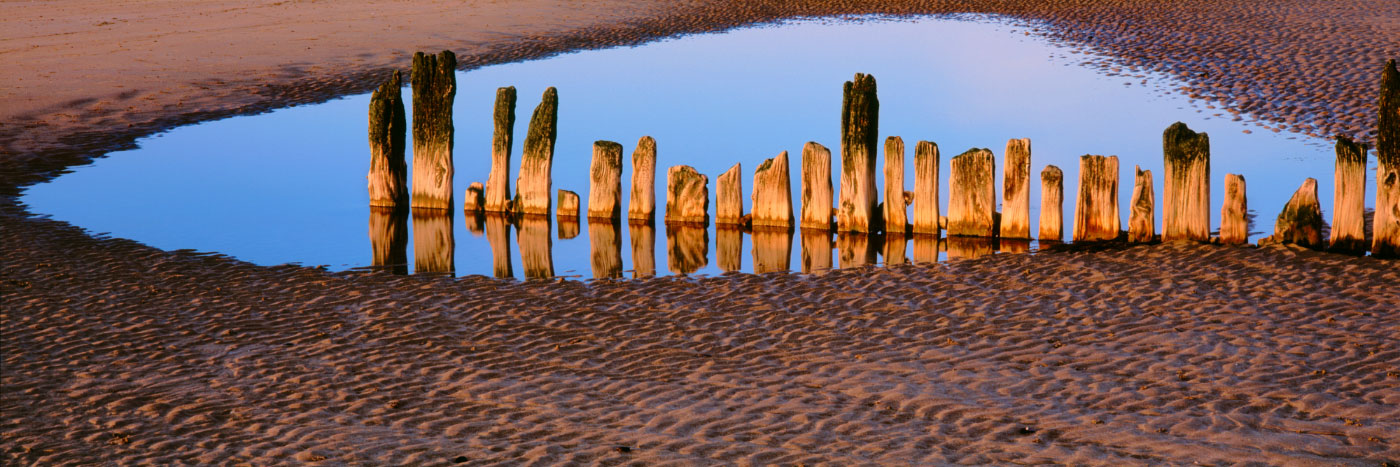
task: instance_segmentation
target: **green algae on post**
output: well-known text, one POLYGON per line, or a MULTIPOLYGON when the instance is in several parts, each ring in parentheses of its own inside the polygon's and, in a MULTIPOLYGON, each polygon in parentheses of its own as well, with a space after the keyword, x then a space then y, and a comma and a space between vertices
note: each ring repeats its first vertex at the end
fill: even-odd
POLYGON ((1397 70, 1395 60, 1391 59, 1386 64, 1382 74, 1382 80, 1378 102, 1378 121, 1377 156, 1378 162, 1376 207, 1373 222, 1373 234, 1372 255, 1379 258, 1400 258, 1400 70, 1397 70))
POLYGON ((551 176, 557 129, 558 96, 556 88, 550 87, 544 91, 541 101, 533 112, 524 146, 521 166, 516 183, 516 200, 513 207, 518 214, 548 215, 550 210, 550 190, 552 186, 551 176))
POLYGON ((1167 128, 1163 135, 1164 167, 1164 204, 1162 241, 1186 240, 1204 242, 1209 240, 1210 230, 1209 220, 1210 208, 1209 178, 1210 174, 1210 147, 1208 134, 1191 131, 1184 123, 1177 122, 1167 128))
POLYGON ((453 106, 456 90, 456 56, 450 51, 443 51, 436 56, 419 52, 414 55, 411 80, 413 89, 413 149, 412 208, 450 209, 452 204, 453 156, 454 131, 453 120, 453 106))
POLYGON ((878 139, 878 122, 879 106, 875 77, 858 72, 852 81, 845 82, 843 88, 842 118, 841 177, 840 199, 837 215, 837 228, 841 231, 869 232, 873 230, 871 224, 876 213, 877 197, 875 190, 875 161, 878 139))
POLYGON ((1307 178, 1290 199, 1277 219, 1273 236, 1260 240, 1260 245, 1275 244, 1291 244, 1313 249, 1320 249, 1324 247, 1322 232, 1324 223, 1317 195, 1317 181, 1313 178, 1307 178))
POLYGON ((485 186, 485 210, 492 212, 510 212, 511 194, 508 178, 511 162, 511 152, 513 144, 513 130, 515 123, 515 114, 517 93, 513 86, 498 88, 493 113, 493 126, 491 164, 491 170, 485 186))
POLYGON ((367 176, 370 205, 379 207, 402 208, 408 205, 407 169, 405 159, 406 115, 401 93, 402 84, 400 71, 394 71, 388 80, 377 88, 370 97, 368 135, 371 156, 370 170, 367 176))

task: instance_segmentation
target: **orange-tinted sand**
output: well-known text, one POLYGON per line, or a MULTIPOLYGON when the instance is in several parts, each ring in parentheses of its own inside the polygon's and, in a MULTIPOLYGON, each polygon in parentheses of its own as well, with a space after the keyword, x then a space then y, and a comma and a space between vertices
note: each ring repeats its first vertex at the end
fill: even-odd
POLYGON ((34 217, 17 201, 19 189, 164 127, 370 90, 390 68, 406 68, 411 51, 451 48, 470 66, 793 16, 843 13, 996 12, 1047 21, 1040 33, 1189 79, 1190 92, 1237 104, 1272 123, 1325 134, 1343 131, 1371 139, 1376 71, 1384 58, 1400 55, 1400 2, 1353 0, 1310 2, 1071 0, 814 2, 740 1, 285 2, 234 0, 202 2, 0 2, 0 192, 0 463, 237 464, 414 464, 562 462, 674 464, 1143 463, 1376 464, 1400 456, 1400 268, 1397 263, 1283 248, 1160 245, 989 257, 941 264, 835 271, 819 276, 779 274, 575 283, 405 277, 260 266, 185 251, 165 252, 120 239, 96 238, 69 224, 34 217))

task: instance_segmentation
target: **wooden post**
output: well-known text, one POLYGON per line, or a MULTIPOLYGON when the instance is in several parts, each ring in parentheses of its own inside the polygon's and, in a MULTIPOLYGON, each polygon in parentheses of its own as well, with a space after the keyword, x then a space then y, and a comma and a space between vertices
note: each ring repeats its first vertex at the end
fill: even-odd
POLYGON ((902 138, 894 135, 886 139, 884 147, 885 155, 884 165, 885 195, 884 209, 882 216, 884 223, 883 230, 888 233, 893 232, 903 235, 908 227, 907 206, 904 197, 904 175, 905 169, 904 158, 905 148, 902 138))
POLYGON ((940 160, 937 144, 927 141, 920 141, 916 144, 915 165, 915 196, 913 208, 913 232, 920 234, 930 234, 937 236, 940 232, 939 219, 941 215, 939 203, 939 170, 940 160))
POLYGON ((450 209, 452 204, 453 154, 454 129, 452 112, 456 89, 455 82, 456 57, 451 51, 444 51, 437 55, 429 55, 419 52, 414 55, 411 80, 413 91, 413 152, 414 156, 411 205, 415 208, 450 209))
POLYGON ((1039 224, 1038 240, 1049 241, 1063 241, 1063 174, 1061 169, 1054 165, 1047 165, 1041 174, 1042 182, 1041 210, 1039 224))
POLYGON ((593 148, 593 155, 590 173, 591 181, 589 195, 588 217, 592 218, 616 220, 621 216, 621 167, 622 148, 620 144, 608 141, 595 141, 593 148))
POLYGON ((1029 178, 1031 163, 1031 141, 1027 138, 1009 140, 1006 148, 1003 184, 1003 199, 999 234, 1001 238, 1030 239, 1029 214, 1029 178))
POLYGON ((542 215, 524 215, 519 219, 517 236, 525 278, 530 279, 549 279, 555 275, 552 259, 552 239, 550 235, 551 226, 549 217, 542 215))
POLYGON ((1337 252, 1355 254, 1364 253, 1367 249, 1364 230, 1366 167, 1368 146, 1363 143, 1357 143, 1344 136, 1339 135, 1335 146, 1336 154, 1333 220, 1331 227, 1331 240, 1329 250, 1337 252))
POLYGON ((1225 178, 1225 199, 1222 209, 1221 225, 1219 233, 1219 241, 1226 245, 1243 245, 1248 243, 1248 214, 1245 177, 1235 174, 1227 174, 1225 178))
POLYGON ((656 165, 656 142, 651 136, 643 136, 639 140, 632 156, 632 163, 631 194, 628 215, 629 220, 652 222, 654 218, 655 204, 654 194, 656 165))
POLYGON ((485 204, 483 186, 478 182, 474 182, 469 185, 464 194, 463 209, 465 213, 474 214, 482 212, 485 204))
POLYGON ((716 195, 716 224, 738 224, 743 215, 742 198, 741 166, 737 163, 717 178, 716 195))
POLYGON ((406 255, 407 249, 408 221, 408 210, 379 206, 370 206, 369 233, 372 249, 372 266, 386 269, 395 274, 406 274, 408 261, 406 255))
POLYGON ((1128 241, 1135 243, 1148 243, 1153 241, 1156 235, 1155 228, 1155 201, 1151 170, 1145 171, 1135 165, 1135 182, 1130 207, 1130 213, 1128 241))
POLYGON ((1378 162, 1376 207, 1373 222, 1373 233, 1372 256, 1378 258, 1400 258, 1400 73, 1397 69, 1395 59, 1387 61, 1383 72, 1378 106, 1379 112, 1378 119, 1377 156, 1378 162))
POLYGON ((831 176, 831 156, 828 149, 816 142, 807 142, 804 146, 802 156, 802 227, 816 229, 831 229, 833 198, 831 176))
POLYGON ((502 213, 486 213, 485 218, 485 229, 488 242, 492 251, 493 265, 493 276, 499 278, 514 278, 510 242, 512 225, 509 215, 502 213))
POLYGON ((405 156, 406 115, 401 93, 401 73, 395 70, 390 78, 373 92, 370 101, 368 135, 371 155, 370 170, 367 176, 370 205, 380 207, 401 208, 409 205, 405 156))
POLYGON ((517 93, 513 86, 498 88, 493 113, 492 164, 488 180, 485 186, 485 210, 491 212, 511 212, 511 196, 508 177, 510 169, 517 93))
POLYGON ((577 220, 580 216, 579 197, 576 193, 568 190, 558 189, 558 200, 557 217, 560 219, 573 219, 577 220))
POLYGON ((665 223, 694 223, 704 225, 708 225, 708 178, 689 166, 671 166, 668 170, 665 223))
POLYGON ((521 167, 516 182, 516 200, 513 204, 516 212, 521 214, 548 215, 550 208, 550 201, 552 161, 557 134, 557 117, 558 101, 556 88, 550 87, 544 92, 541 103, 534 110, 524 145, 521 167))
POLYGON ((789 229, 794 225, 789 168, 788 153, 784 151, 774 158, 764 160, 755 171, 752 195, 752 223, 754 227, 775 227, 789 229))
POLYGON ((1291 198, 1277 218, 1274 235, 1260 241, 1260 245, 1271 244, 1293 244, 1312 249, 1320 249, 1325 246, 1322 236, 1323 220, 1317 194, 1317 181, 1312 178, 1307 178, 1291 198))
POLYGON ((631 246, 633 277, 638 278, 652 277, 656 274, 655 263, 655 227, 649 222, 629 222, 629 234, 631 246))
POLYGON ((879 107, 875 77, 857 73, 852 81, 845 82, 843 89, 841 190, 837 216, 837 226, 840 231, 873 232, 871 223, 878 200, 875 190, 875 162, 878 140, 878 119, 879 107))
POLYGON ((1184 123, 1177 122, 1164 131, 1163 139, 1165 172, 1164 181, 1164 224, 1162 242, 1183 240, 1204 242, 1209 240, 1210 191, 1209 187, 1210 167, 1210 148, 1208 134, 1192 132, 1184 123))
POLYGON ((592 273, 595 279, 622 278, 622 263, 620 237, 620 224, 618 220, 601 218, 590 218, 588 222, 591 256, 592 273))
POLYGON ((877 251, 870 240, 870 235, 862 232, 842 232, 837 235, 837 248, 839 255, 838 267, 842 269, 853 268, 875 264, 878 260, 877 251))
POLYGON ((454 253, 455 245, 451 211, 432 209, 413 209, 412 214, 415 261, 414 273, 451 273, 455 272, 454 253))
POLYGON ((668 267, 674 274, 689 274, 697 271, 708 264, 708 228, 691 223, 669 223, 665 225, 667 241, 668 267))
POLYGON ((743 232, 738 225, 728 224, 721 224, 717 222, 716 229, 717 264, 722 272, 738 272, 742 270, 743 232))
POLYGON ((792 241, 793 236, 792 229, 788 228, 777 229, 771 228, 755 228, 752 233, 752 256, 754 273, 758 274, 785 271, 790 270, 792 241))
POLYGON ((950 189, 950 201, 947 231, 949 236, 970 236, 993 237, 998 233, 993 218, 995 208, 994 157, 990 150, 973 148, 953 158, 951 162, 950 189))
POLYGON ((1105 241, 1117 239, 1121 229, 1121 223, 1118 206, 1118 160, 1116 156, 1085 155, 1080 158, 1079 188, 1076 206, 1073 241, 1105 241))

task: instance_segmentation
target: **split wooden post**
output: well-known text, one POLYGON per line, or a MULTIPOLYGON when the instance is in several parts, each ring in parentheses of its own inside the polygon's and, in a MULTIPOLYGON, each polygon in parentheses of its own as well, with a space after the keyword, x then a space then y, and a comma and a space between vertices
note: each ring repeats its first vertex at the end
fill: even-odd
POLYGON ((886 139, 884 147, 885 155, 884 165, 885 193, 884 211, 882 215, 884 222, 884 231, 890 233, 905 234, 908 225, 907 206, 904 197, 904 176, 905 170, 904 157, 905 149, 903 139, 897 136, 892 136, 886 139))
POLYGON ((639 140, 632 156, 632 164, 631 193, 629 202, 628 219, 637 221, 650 222, 654 221, 655 203, 655 179, 657 150, 655 140, 649 136, 643 136, 639 140))
POLYGON ((655 228, 650 222, 629 222, 629 234, 631 246, 633 277, 638 278, 652 277, 656 274, 655 263, 655 228))
POLYGON ((412 214, 415 261, 414 273, 451 273, 455 271, 454 253, 455 245, 451 211, 434 209, 413 209, 412 214))
POLYGON ((590 177, 591 181, 589 194, 588 217, 601 219, 618 220, 621 215, 621 180, 622 146, 618 143, 602 140, 594 142, 590 177))
POLYGON ((524 273, 526 279, 549 279, 555 275, 552 259, 552 239, 550 235, 551 226, 549 216, 537 215, 524 215, 519 218, 517 237, 524 273))
POLYGON ((947 230, 949 236, 970 236, 993 237, 998 233, 993 219, 995 210, 994 157, 990 150, 973 148, 953 158, 951 162, 950 187, 950 201, 947 230))
POLYGON ((1063 241, 1063 171, 1055 165, 1048 165, 1041 171, 1042 186, 1041 205, 1038 240, 1063 241))
POLYGON ((1312 249, 1320 249, 1324 247, 1322 235, 1323 221, 1317 193, 1317 181, 1308 177, 1290 199, 1278 216, 1275 227, 1275 233, 1271 237, 1261 240, 1259 244, 1293 244, 1312 249))
POLYGON ((371 206, 371 212, 369 220, 369 233, 372 249, 372 266, 387 268, 392 274, 407 274, 407 260, 408 210, 379 206, 371 206))
POLYGON ((754 228, 765 227, 790 229, 794 224, 791 192, 788 153, 784 151, 774 158, 764 160, 755 171, 751 198, 752 208, 752 224, 754 228))
POLYGON ((373 92, 370 100, 368 134, 371 155, 370 170, 367 176, 370 205, 378 207, 401 208, 409 206, 405 155, 406 115, 401 93, 401 73, 395 70, 390 78, 373 92))
POLYGON ((413 91, 413 169, 411 206, 415 208, 450 209, 452 204, 453 158, 454 129, 453 124, 453 105, 456 90, 455 79, 456 57, 451 51, 443 51, 437 55, 430 55, 419 52, 414 55, 411 80, 413 91))
POLYGON ((1334 179, 1334 206, 1329 250, 1339 252, 1353 254, 1363 253, 1367 250, 1364 227, 1366 164, 1368 146, 1363 143, 1354 142, 1345 136, 1338 136, 1336 146, 1336 161, 1334 179))
POLYGON ((1220 244, 1231 245, 1243 245, 1248 243, 1248 212, 1246 190, 1246 180, 1242 175, 1228 174, 1225 177, 1225 199, 1222 207, 1221 224, 1219 235, 1220 244))
POLYGON ((1029 138, 1009 139, 1006 148, 1003 183, 1003 198, 999 234, 1000 238, 1019 239, 1030 239, 1029 214, 1029 187, 1031 160, 1031 142, 1029 138))
POLYGON ((1118 158, 1114 156, 1085 155, 1080 157, 1079 186, 1075 214, 1073 241, 1104 241, 1117 239, 1121 229, 1121 220, 1118 207, 1118 158))
POLYGON ((514 86, 498 88, 493 113, 492 161, 491 170, 485 186, 485 210, 491 212, 510 212, 512 198, 508 179, 510 168, 517 93, 514 86))
POLYGON ((484 204, 484 191, 480 182, 472 182, 464 193, 463 209, 465 213, 471 214, 475 214, 483 212, 484 204))
POLYGON ((557 217, 560 219, 573 219, 577 220, 580 216, 579 196, 574 192, 567 190, 559 189, 557 197, 558 198, 557 217))
POLYGON ((665 223, 695 223, 703 225, 708 225, 708 178, 688 165, 673 166, 668 169, 665 223))
POLYGON ((716 187, 716 225, 739 224, 743 215, 741 170, 741 165, 737 163, 717 178, 716 187))
POLYGON ((1373 224, 1372 256, 1378 258, 1400 258, 1400 73, 1397 69, 1395 59, 1387 61, 1383 72, 1378 105, 1379 113, 1378 118, 1377 157, 1378 161, 1376 206, 1373 224))
POLYGON ((833 196, 832 192, 831 157, 829 150, 816 142, 807 142, 804 146, 802 154, 802 211, 801 226, 806 228, 831 230, 833 196))
POLYGON ((1135 179, 1133 193, 1131 197, 1128 241, 1135 243, 1148 243, 1153 241, 1156 235, 1155 228, 1155 200, 1151 170, 1144 171, 1135 165, 1135 179))
POLYGON ((544 91, 541 103, 537 106, 532 115, 524 146, 521 165, 516 184, 516 199, 513 204, 517 214, 548 215, 550 208, 550 201, 552 162, 557 134, 557 120, 558 100, 556 88, 550 87, 544 91))
POLYGON ((1209 240, 1210 191, 1209 187, 1210 167, 1210 147, 1208 135, 1204 132, 1198 133, 1192 131, 1183 123, 1177 122, 1167 128, 1163 135, 1164 161, 1164 226, 1162 237, 1163 242, 1182 240, 1204 242, 1209 240))
POLYGON ((877 196, 875 189, 875 162, 878 140, 878 119, 879 107, 875 77, 857 72, 853 80, 844 83, 843 94, 840 203, 837 208, 837 228, 843 232, 873 232, 871 223, 876 212, 877 196))
POLYGON ((620 224, 617 220, 601 218, 590 218, 588 222, 592 271, 594 279, 617 278, 622 277, 621 237, 620 224))
POLYGON ((915 163, 915 196, 913 208, 913 232, 917 234, 932 234, 936 236, 940 233, 939 178, 940 157, 937 144, 927 141, 920 141, 916 144, 915 163))

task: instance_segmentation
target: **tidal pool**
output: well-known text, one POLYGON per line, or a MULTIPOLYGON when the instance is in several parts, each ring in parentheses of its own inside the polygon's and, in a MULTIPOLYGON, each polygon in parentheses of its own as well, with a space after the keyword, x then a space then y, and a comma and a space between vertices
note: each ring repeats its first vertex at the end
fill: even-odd
MULTIPOLYGON (((1118 155, 1120 211, 1125 229, 1135 164, 1153 172, 1161 233, 1162 131, 1176 120, 1211 135, 1212 224, 1217 228, 1226 172, 1245 175, 1250 209, 1259 215, 1252 239, 1271 233, 1274 217, 1306 177, 1317 178, 1323 210, 1331 208, 1333 159, 1331 141, 1271 132, 1169 91, 1180 84, 1159 76, 1108 76, 1080 64, 1086 57, 1024 33, 1027 25, 983 17, 802 20, 664 40, 639 46, 580 52, 459 72, 455 107, 455 211, 446 216, 401 217, 369 209, 366 187, 369 153, 366 135, 368 94, 183 127, 141 140, 139 149, 119 152, 28 190, 23 199, 33 210, 85 228, 163 248, 218 252, 258 264, 300 263, 340 270, 370 266, 376 254, 400 264, 390 270, 525 277, 625 277, 681 273, 716 274, 725 271, 812 270, 885 262, 926 261, 991 253, 998 244, 976 240, 900 239, 793 232, 742 233, 730 230, 581 222, 532 221, 513 226, 503 218, 462 215, 461 194, 471 182, 485 182, 490 166, 491 116, 496 87, 515 86, 519 92, 511 181, 515 179, 529 116, 547 86, 557 87, 560 101, 552 188, 576 191, 586 203, 592 142, 605 139, 623 144, 625 162, 640 136, 658 140, 657 217, 663 217, 666 167, 687 164, 709 176, 712 219, 715 178, 735 163, 741 163, 747 212, 754 168, 764 159, 789 151, 794 204, 800 202, 800 148, 814 140, 833 150, 833 176, 839 177, 841 86, 857 72, 875 75, 880 89, 880 138, 902 136, 906 144, 906 189, 913 190, 913 143, 924 139, 940 145, 941 207, 946 216, 948 160, 972 146, 992 149, 1000 172, 1008 138, 1032 138, 1031 232, 1037 231, 1040 170, 1050 163, 1064 169, 1066 236, 1071 232, 1080 154, 1118 155)), ((1034 245, 1005 243, 1002 251, 1025 251, 1034 245)), ((1366 183, 1374 188, 1373 158, 1366 183)))

